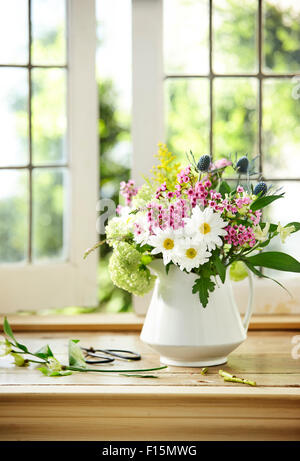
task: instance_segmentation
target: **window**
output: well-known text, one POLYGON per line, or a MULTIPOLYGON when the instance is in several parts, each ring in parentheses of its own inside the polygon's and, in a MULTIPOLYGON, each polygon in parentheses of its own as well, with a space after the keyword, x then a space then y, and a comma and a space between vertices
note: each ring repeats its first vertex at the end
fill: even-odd
POLYGON ((7 312, 19 309, 35 309, 73 305, 91 305, 97 302, 96 270, 97 260, 96 255, 83 262, 84 250, 96 240, 96 210, 98 169, 97 158, 97 97, 95 79, 95 16, 94 1, 86 1, 83 9, 81 0, 13 0, 9 2, 0 0, 0 32, 2 45, 0 51, 0 117, 1 121, 0 160, 0 253, 1 310, 7 312))
MULTIPOLYGON (((300 118, 299 88, 300 56, 300 7, 297 2, 278 0, 252 0, 242 3, 236 0, 133 0, 133 127, 134 173, 138 179, 140 171, 151 167, 157 142, 165 138, 169 148, 181 158, 191 149, 197 157, 207 152, 215 159, 232 154, 258 156, 257 169, 264 179, 278 187, 283 186, 286 193, 285 203, 276 202, 269 211, 269 219, 286 223, 292 220, 300 220, 300 210, 298 203, 300 188, 299 148, 300 144, 299 122, 300 118)), ((287 295, 270 283, 261 280, 257 282, 257 311, 287 311, 298 308, 300 301, 297 277, 290 274, 280 274, 280 278, 287 277, 285 283, 296 297, 290 301, 287 295), (273 299, 267 296, 266 286, 272 288, 271 295, 273 299)), ((299 235, 295 233, 285 245, 284 250, 300 259, 299 235)), ((281 245, 278 239, 272 247, 280 250, 281 245)), ((273 276, 272 272, 267 270, 265 274, 273 276)))
MULTIPOLYGON (((216 158, 232 153, 258 155, 258 170, 265 179, 286 190, 285 208, 276 201, 270 212, 270 219, 279 219, 284 223, 291 219, 300 220, 297 199, 300 187, 299 149, 300 137, 299 124, 300 6, 292 0, 252 0, 242 3, 237 0, 95 0, 0 0, 0 33, 2 46, 0 50, 0 115, 1 123, 0 152, 0 254, 1 310, 34 309, 75 305, 95 305, 97 301, 97 254, 92 254, 84 262, 82 253, 97 239, 95 223, 98 180, 97 91, 95 79, 96 19, 110 25, 112 42, 98 53, 100 108, 112 110, 117 145, 111 146, 109 137, 105 138, 104 118, 100 116, 101 147, 106 142, 103 152, 101 197, 116 197, 119 179, 126 179, 130 166, 137 183, 142 182, 142 175, 152 167, 158 142, 165 140, 179 157, 191 148, 197 156, 207 152, 216 158), (110 78, 117 73, 122 95, 115 105, 106 105, 105 95, 115 92, 110 78), (131 30, 132 40, 127 39, 131 30)), ((130 305, 130 300, 116 291, 104 296, 103 303, 113 299, 112 310, 121 310, 124 302, 130 305)), ((285 250, 300 258, 300 247, 297 233, 285 245, 285 250)), ((141 313, 149 299, 142 299, 134 304, 141 313)), ((287 282, 298 298, 296 278, 287 282)), ((267 292, 263 283, 258 285, 258 293, 267 292)), ((285 295, 278 294, 283 305, 288 306, 285 295)), ((107 264, 107 254, 102 254, 102 264, 107 264)), ((100 42, 106 29, 100 28, 100 42)), ((102 267, 100 277, 108 273, 102 267)))
MULTIPOLYGON (((300 175, 297 168, 300 139, 299 121, 300 117, 300 105, 295 93, 296 73, 300 71, 299 45, 300 41, 300 7, 293 2, 284 2, 280 0, 259 1, 253 0, 241 4, 236 0, 189 1, 179 0, 164 0, 164 50, 166 117, 166 137, 171 149, 179 155, 190 149, 200 154, 208 152, 216 159, 236 152, 240 155, 249 154, 250 158, 257 156, 257 170, 268 182, 285 189, 287 200, 270 208, 268 219, 280 219, 287 224, 293 215, 298 220, 297 211, 297 193, 300 189, 300 175)), ((299 237, 294 235, 284 248, 300 259, 299 237)), ((280 247, 278 240, 273 246, 280 247)))

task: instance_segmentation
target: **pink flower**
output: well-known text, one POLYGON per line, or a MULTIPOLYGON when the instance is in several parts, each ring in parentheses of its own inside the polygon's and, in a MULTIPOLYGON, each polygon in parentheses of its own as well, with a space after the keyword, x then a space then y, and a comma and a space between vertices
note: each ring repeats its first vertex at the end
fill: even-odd
POLYGON ((116 208, 116 213, 119 215, 121 215, 121 211, 123 207, 121 207, 123 206, 119 204, 116 208))
POLYGON ((254 246, 256 242, 253 229, 250 227, 246 228, 245 226, 241 225, 238 226, 236 225, 232 226, 228 226, 224 229, 227 231, 227 235, 224 238, 226 242, 234 246, 242 246, 246 244, 247 244, 251 247, 253 247, 254 246))
POLYGON ((139 188, 135 187, 135 184, 133 180, 129 180, 128 183, 127 183, 123 181, 120 184, 120 191, 121 195, 125 198, 126 204, 126 205, 130 205, 132 200, 132 197, 136 195, 138 193, 138 189, 139 188))
POLYGON ((212 166, 212 169, 217 169, 224 168, 228 166, 232 165, 232 162, 225 158, 223 158, 214 162, 212 166))

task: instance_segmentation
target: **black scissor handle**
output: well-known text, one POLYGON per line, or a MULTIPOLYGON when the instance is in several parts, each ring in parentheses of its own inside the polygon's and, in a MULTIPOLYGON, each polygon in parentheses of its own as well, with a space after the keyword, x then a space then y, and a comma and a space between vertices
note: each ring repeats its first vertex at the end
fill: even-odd
POLYGON ((81 347, 85 354, 86 358, 91 357, 95 358, 100 360, 86 360, 86 363, 108 363, 114 361, 116 357, 123 360, 132 361, 136 361, 141 359, 141 355, 132 351, 120 349, 95 349, 92 347, 89 348, 81 347), (101 353, 106 355, 104 357, 101 353), (107 357, 108 354, 111 357, 107 357))
POLYGON ((103 352, 108 354, 114 357, 120 358, 126 360, 132 360, 134 361, 141 360, 141 355, 132 351, 119 349, 107 349, 103 350, 99 350, 99 352, 103 352))
POLYGON ((97 354, 97 351, 92 348, 87 348, 81 347, 85 354, 85 362, 88 364, 95 364, 110 363, 114 361, 115 359, 111 357, 103 356, 97 354), (93 357, 96 359, 90 360, 86 359, 89 357, 93 357))

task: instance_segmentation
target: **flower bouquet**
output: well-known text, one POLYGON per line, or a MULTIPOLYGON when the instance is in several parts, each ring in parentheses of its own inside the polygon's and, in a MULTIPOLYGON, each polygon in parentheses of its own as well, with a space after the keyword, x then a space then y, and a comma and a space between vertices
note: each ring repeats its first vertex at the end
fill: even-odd
MULTIPOLYGON (((168 306, 166 317, 168 321, 178 314, 180 318, 181 330, 186 329, 186 338, 171 337, 172 346, 180 345, 186 347, 195 346, 191 339, 191 330, 197 325, 195 334, 197 346, 203 346, 203 336, 199 339, 199 324, 203 325, 210 314, 194 313, 202 307, 214 310, 216 316, 212 321, 214 330, 220 322, 221 311, 225 312, 226 299, 230 297, 226 317, 222 320, 224 329, 232 329, 232 322, 226 326, 229 321, 233 303, 231 294, 221 289, 229 275, 235 280, 245 278, 250 272, 260 277, 269 277, 261 271, 263 267, 281 271, 300 272, 300 263, 291 256, 282 252, 265 250, 272 239, 279 234, 283 243, 288 236, 300 229, 300 222, 291 222, 283 226, 279 223, 264 222, 262 210, 273 202, 284 197, 284 193, 271 187, 261 180, 253 185, 254 163, 244 156, 234 161, 225 158, 212 162, 209 155, 203 155, 197 162, 190 151, 187 166, 182 166, 164 145, 160 143, 158 155, 159 164, 153 168, 151 175, 140 188, 136 187, 133 180, 121 183, 120 192, 124 202, 117 207, 118 216, 110 219, 106 227, 106 241, 114 249, 109 264, 110 275, 114 284, 136 295, 143 295, 151 290, 157 280, 151 311, 160 309, 160 316, 152 315, 151 326, 145 324, 143 336, 147 343, 164 345, 165 329, 162 312, 168 306), (236 180, 226 181, 223 175, 230 170, 236 175, 236 180), (144 336, 150 337, 150 330, 156 330, 156 339, 147 341, 144 336), (193 305, 193 315, 186 310, 193 305), (203 317, 191 319, 195 314, 203 317)), ((218 331, 219 340, 226 344, 238 344, 243 340, 247 324, 234 340, 226 338, 223 330, 218 331)), ((192 363, 211 363, 207 349, 204 354, 207 360, 187 360, 192 363)), ((206 341, 206 346, 215 346, 217 338, 206 341)), ((169 351, 166 363, 172 363, 169 351)), ((211 358, 217 354, 211 352, 211 358)))

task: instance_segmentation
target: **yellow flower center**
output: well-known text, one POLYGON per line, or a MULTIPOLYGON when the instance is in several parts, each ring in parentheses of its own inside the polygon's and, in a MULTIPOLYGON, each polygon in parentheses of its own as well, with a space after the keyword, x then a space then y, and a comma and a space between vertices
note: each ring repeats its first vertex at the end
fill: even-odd
POLYGON ((163 247, 167 250, 169 250, 173 249, 174 245, 174 241, 172 239, 168 238, 166 239, 165 239, 163 243, 163 247))
POLYGON ((211 230, 211 228, 209 224, 205 222, 200 225, 199 229, 202 234, 206 234, 210 232, 211 230))
POLYGON ((196 249, 192 248, 190 248, 186 250, 186 257, 190 259, 192 259, 196 257, 197 253, 196 249))

